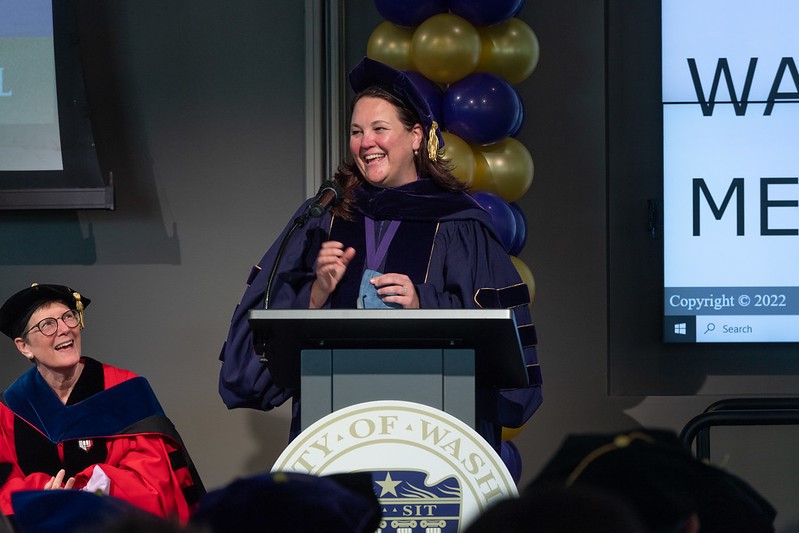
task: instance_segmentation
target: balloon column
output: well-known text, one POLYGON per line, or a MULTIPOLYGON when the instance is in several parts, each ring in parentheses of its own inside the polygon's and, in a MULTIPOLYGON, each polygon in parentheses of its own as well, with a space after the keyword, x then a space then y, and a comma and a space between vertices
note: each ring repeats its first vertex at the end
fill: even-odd
MULTIPOLYGON (((539 42, 533 30, 516 16, 523 6, 524 0, 375 0, 376 9, 385 20, 372 33, 367 44, 367 55, 409 74, 421 89, 443 131, 445 157, 453 163, 455 176, 468 186, 473 196, 491 215, 495 231, 511 257, 522 279, 530 289, 531 304, 535 295, 535 284, 530 269, 517 257, 526 244, 527 224, 524 214, 516 203, 531 187, 534 171, 533 159, 526 147, 515 138, 524 121, 524 107, 520 94, 514 86, 528 78, 537 66, 539 55, 539 42)), ((508 430, 508 441, 519 430, 508 430)))

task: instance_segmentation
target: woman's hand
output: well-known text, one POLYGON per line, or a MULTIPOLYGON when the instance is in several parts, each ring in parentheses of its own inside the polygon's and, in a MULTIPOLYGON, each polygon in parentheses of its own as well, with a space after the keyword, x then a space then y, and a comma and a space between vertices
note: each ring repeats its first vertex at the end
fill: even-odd
POLYGON ((416 309, 420 308, 420 302, 414 284, 408 276, 403 274, 387 273, 373 278, 369 281, 378 288, 377 293, 384 302, 400 304, 404 308, 412 308, 416 309))
POLYGON ((47 482, 43 488, 46 490, 72 489, 75 482, 75 478, 73 477, 68 478, 64 484, 63 481, 66 474, 64 469, 62 469, 47 482))
POLYGON ((309 308, 321 308, 326 302, 329 296, 333 292, 344 275, 349 263, 355 255, 356 251, 351 247, 344 249, 344 245, 337 241, 325 241, 322 245, 318 254, 315 267, 316 277, 311 288, 309 308))

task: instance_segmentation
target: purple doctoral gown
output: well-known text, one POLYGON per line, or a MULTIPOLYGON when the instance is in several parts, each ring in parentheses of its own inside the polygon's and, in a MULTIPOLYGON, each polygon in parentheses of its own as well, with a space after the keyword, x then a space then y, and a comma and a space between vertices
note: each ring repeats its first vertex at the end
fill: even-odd
MULTIPOLYGON (((490 216, 466 193, 443 190, 430 180, 422 179, 401 187, 382 189, 365 185, 355 190, 355 211, 353 220, 346 221, 329 213, 310 221, 288 239, 274 280, 269 302, 269 309, 308 308, 316 258, 322 241, 337 240, 356 249, 356 255, 349 265, 346 274, 326 304, 333 308, 354 308, 366 257, 364 221, 367 216, 375 221, 400 220, 400 225, 379 270, 407 274, 414 282, 423 309, 486 308, 513 308, 529 375, 529 386, 517 389, 477 389, 477 431, 495 448, 500 449, 502 427, 521 427, 541 404, 541 378, 535 346, 536 338, 529 311, 529 292, 491 226, 490 216)), ((263 308, 266 285, 281 242, 292 225, 288 225, 252 271, 244 294, 233 315, 227 339, 222 349, 219 393, 228 408, 244 407, 269 410, 293 398, 293 415, 290 439, 299 432, 299 390, 277 388, 267 366, 261 363, 254 349, 248 317, 249 310, 263 308)), ((300 207, 295 217, 307 212, 309 200, 300 207)))

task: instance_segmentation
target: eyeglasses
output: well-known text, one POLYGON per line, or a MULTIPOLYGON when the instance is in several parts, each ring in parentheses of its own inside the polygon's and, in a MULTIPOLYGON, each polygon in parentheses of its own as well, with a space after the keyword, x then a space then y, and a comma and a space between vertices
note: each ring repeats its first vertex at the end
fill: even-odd
MULTIPOLYGON (((51 336, 55 335, 58 329, 58 319, 50 317, 43 319, 22 334, 21 336, 24 337, 34 329, 38 329, 44 336, 51 336)), ((80 321, 80 316, 78 311, 74 310, 69 310, 60 317, 61 319, 68 328, 73 328, 79 325, 80 321)))

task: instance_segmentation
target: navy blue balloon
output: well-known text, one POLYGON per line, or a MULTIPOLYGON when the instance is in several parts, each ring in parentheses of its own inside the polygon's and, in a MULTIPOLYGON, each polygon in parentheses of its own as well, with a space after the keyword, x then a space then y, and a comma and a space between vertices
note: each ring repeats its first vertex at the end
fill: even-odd
POLYGON ((517 124, 521 110, 521 101, 515 89, 504 79, 491 73, 476 72, 454 83, 445 91, 442 106, 444 122, 448 131, 469 143, 483 145, 495 143, 508 136, 517 124))
POLYGON ((516 445, 510 441, 502 441, 500 449, 500 458, 506 466, 514 482, 518 484, 520 480, 522 471, 522 459, 519 451, 516 445))
POLYGON ((448 0, 375 0, 375 6, 380 15, 388 21, 399 26, 410 27, 418 26, 428 18, 436 14, 448 12, 448 0))
POLYGON ((510 206, 513 212, 515 220, 515 229, 516 229, 513 242, 509 251, 509 255, 517 256, 519 254, 526 244, 527 236, 527 223, 525 215, 519 206, 514 202, 510 202, 510 206))
POLYGON ((450 0, 449 5, 450 10, 455 14, 460 16, 477 26, 490 26, 507 20, 514 16, 518 13, 524 4, 524 0, 450 0))
POLYGON ((524 118, 525 112, 523 100, 520 94, 517 89, 513 86, 515 92, 518 99, 519 111, 516 123, 511 130, 509 136, 516 137, 524 123, 524 118))
POLYGON ((490 214, 494 230, 506 251, 510 250, 514 242, 516 231, 516 219, 512 209, 509 203, 499 196, 493 193, 485 191, 476 191, 472 193, 473 198, 490 214))
POLYGON ((439 128, 443 128, 442 104, 443 96, 443 91, 439 85, 418 72, 409 70, 403 72, 409 77, 422 96, 428 104, 434 117, 439 124, 439 128))

